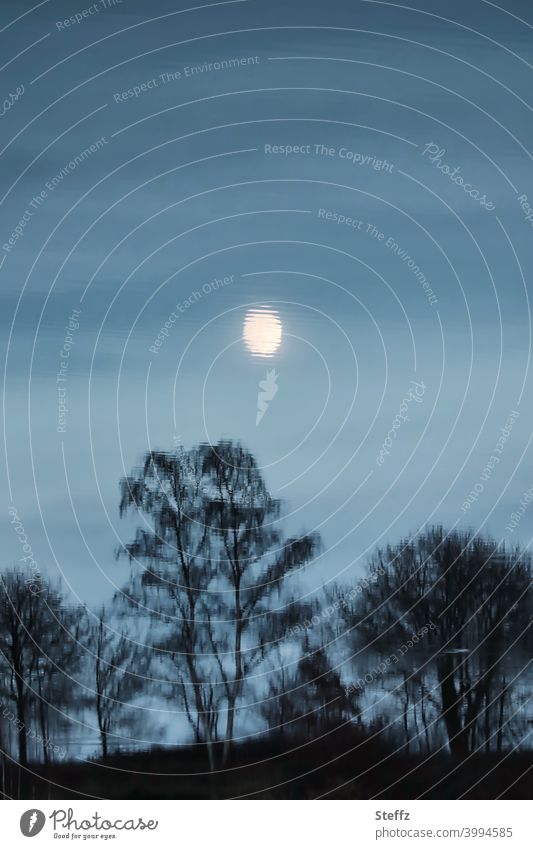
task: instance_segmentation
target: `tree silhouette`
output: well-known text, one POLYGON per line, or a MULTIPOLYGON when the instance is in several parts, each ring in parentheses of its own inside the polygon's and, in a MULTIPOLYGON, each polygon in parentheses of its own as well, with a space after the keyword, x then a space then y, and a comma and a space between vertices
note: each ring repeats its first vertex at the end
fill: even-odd
POLYGON ((146 669, 148 661, 145 653, 131 641, 125 630, 117 631, 116 625, 104 605, 95 620, 89 623, 87 644, 89 661, 91 672, 90 679, 94 694, 94 704, 100 736, 103 759, 107 758, 109 753, 109 739, 119 722, 124 723, 124 709, 127 703, 142 685, 142 674, 146 669))
POLYGON ((437 527, 377 554, 370 565, 375 580, 368 584, 351 611, 351 621, 359 633, 365 632, 375 648, 387 649, 390 656, 399 656, 410 641, 417 660, 419 681, 435 670, 440 698, 440 717, 443 721, 451 753, 460 760, 481 746, 489 747, 496 735, 493 726, 496 720, 501 743, 504 721, 502 701, 510 697, 509 683, 505 681, 506 664, 525 640, 530 622, 532 571, 530 557, 516 550, 508 551, 493 541, 437 527))
POLYGON ((65 606, 60 592, 41 577, 37 578, 26 572, 14 569, 0 575, 0 661, 9 682, 9 691, 15 705, 20 764, 25 767, 28 761, 27 750, 28 723, 32 704, 35 709, 42 733, 44 758, 48 759, 46 740, 48 729, 48 706, 58 692, 54 685, 62 676, 62 670, 67 658, 72 655, 72 647, 76 639, 76 615, 65 606))
POLYGON ((143 465, 121 482, 121 515, 132 507, 148 520, 125 549, 130 559, 145 563, 140 577, 134 576, 127 592, 135 603, 152 604, 152 610, 169 623, 166 636, 155 647, 173 660, 177 669, 177 684, 186 714, 197 740, 206 744, 211 768, 214 764, 214 745, 220 738, 220 716, 225 715, 223 762, 227 761, 235 727, 235 717, 246 683, 287 629, 288 614, 284 605, 279 605, 283 583, 289 573, 306 563, 318 548, 319 539, 313 534, 283 540, 277 524, 281 504, 270 496, 253 455, 237 443, 222 441, 215 446, 205 445, 172 453, 148 452, 143 465))
POLYGON ((75 688, 80 685, 73 678, 80 669, 82 651, 80 643, 81 630, 80 619, 80 609, 75 606, 66 606, 58 593, 50 596, 44 595, 43 600, 50 608, 47 615, 48 629, 41 639, 33 681, 34 694, 32 700, 41 734, 44 764, 48 763, 53 749, 50 745, 50 726, 51 708, 55 712, 61 709, 73 708, 76 703, 75 688))

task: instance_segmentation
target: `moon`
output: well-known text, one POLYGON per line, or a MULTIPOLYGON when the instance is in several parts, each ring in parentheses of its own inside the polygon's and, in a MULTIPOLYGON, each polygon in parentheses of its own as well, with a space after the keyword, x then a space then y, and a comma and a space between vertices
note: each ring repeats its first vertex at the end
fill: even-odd
POLYGON ((246 346, 253 356, 268 357, 274 356, 280 345, 282 337, 282 324, 277 312, 268 307, 263 307, 249 310, 245 316, 243 328, 243 338, 246 346))

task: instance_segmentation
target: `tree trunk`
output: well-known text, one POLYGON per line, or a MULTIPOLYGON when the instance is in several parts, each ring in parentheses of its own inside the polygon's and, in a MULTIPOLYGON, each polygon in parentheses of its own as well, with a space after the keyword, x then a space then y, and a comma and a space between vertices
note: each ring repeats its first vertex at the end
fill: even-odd
POLYGON ((45 766, 48 766, 49 760, 49 755, 47 743, 47 707, 44 700, 42 692, 42 682, 40 674, 39 677, 39 717, 42 740, 43 754, 43 759, 45 766))
POLYGON ((506 694, 507 690, 507 686, 504 678, 500 695, 499 700, 499 716, 498 721, 497 744, 497 750, 500 754, 502 750, 503 738, 504 712, 506 694))
POLYGON ((209 768, 212 773, 215 769, 215 759, 213 743, 209 740, 207 740, 205 745, 206 745, 207 754, 208 758, 209 768))
POLYGON ((454 683, 453 658, 446 655, 441 659, 439 672, 442 706, 442 718, 445 724, 450 751, 454 759, 461 760, 468 756, 468 746, 467 737, 468 729, 463 728, 460 715, 460 698, 457 694, 454 683))
POLYGON ((409 755, 410 745, 410 740, 408 719, 409 707, 410 700, 409 695, 407 679, 407 674, 408 673, 404 672, 404 691, 405 697, 403 715, 403 721, 405 741, 404 748, 405 753, 409 755))
POLYGON ((108 755, 108 745, 107 732, 103 731, 101 731, 101 737, 102 755, 103 759, 107 759, 108 755))
POLYGON ((222 760, 225 766, 228 761, 234 734, 235 712, 236 703, 240 694, 243 679, 242 656, 242 630, 243 626, 240 590, 240 576, 235 577, 235 635, 234 664, 235 672, 234 681, 228 698, 226 731, 224 743, 222 760))
POLYGON ((486 752, 490 751, 491 736, 490 731, 490 695, 487 689, 485 696, 485 702, 484 725, 485 747, 486 752))
POLYGON ((24 718, 25 715, 23 710, 21 711, 17 711, 18 725, 19 762, 21 766, 27 766, 27 741, 24 718))
POLYGON ((421 714, 424 727, 424 731, 426 743, 426 747, 428 754, 431 750, 429 730, 426 712, 425 698, 424 687, 422 683, 421 688, 421 696, 420 700, 421 708, 421 714))
POLYGON ((24 683, 20 675, 17 675, 16 684, 17 695, 16 697, 18 728, 19 764, 24 767, 27 765, 27 740, 26 729, 25 702, 24 683))
POLYGON ((222 759, 223 765, 226 765, 228 761, 234 732, 234 720, 235 710, 236 694, 234 690, 228 699, 226 731, 223 747, 223 752, 222 759))

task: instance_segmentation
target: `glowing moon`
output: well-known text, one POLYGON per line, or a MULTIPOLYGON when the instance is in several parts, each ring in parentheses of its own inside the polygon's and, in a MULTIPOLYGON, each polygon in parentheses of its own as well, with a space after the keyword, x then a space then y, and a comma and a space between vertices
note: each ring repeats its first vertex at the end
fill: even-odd
POLYGON ((267 357, 273 356, 280 346, 282 335, 282 325, 277 312, 267 307, 249 310, 245 317, 243 329, 243 338, 246 346, 251 353, 256 356, 267 357))

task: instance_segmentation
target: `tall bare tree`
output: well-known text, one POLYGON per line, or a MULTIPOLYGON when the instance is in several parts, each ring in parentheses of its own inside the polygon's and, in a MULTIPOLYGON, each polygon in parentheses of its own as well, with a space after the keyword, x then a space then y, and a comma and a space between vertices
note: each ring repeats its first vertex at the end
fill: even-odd
POLYGON ((109 753, 109 741, 120 722, 124 722, 124 711, 134 694, 142 688, 144 681, 143 673, 147 667, 146 654, 129 637, 125 630, 117 630, 117 624, 104 605, 95 620, 91 620, 88 629, 88 654, 91 671, 90 679, 94 694, 94 704, 100 736, 103 759, 107 758, 109 753))
POLYGON ((23 767, 28 763, 27 740, 30 729, 28 725, 33 708, 42 731, 44 759, 48 759, 48 750, 46 745, 49 705, 58 706, 53 702, 57 692, 52 684, 62 676, 66 660, 72 654, 76 639, 75 628, 75 615, 64 603, 60 590, 41 577, 37 578, 24 571, 13 569, 0 575, 0 662, 9 682, 10 695, 15 706, 19 753, 19 762, 23 767))
POLYGON ((152 610, 168 622, 167 635, 155 646, 174 660, 177 667, 180 696, 196 738, 206 744, 210 763, 213 768, 215 744, 220 740, 220 716, 225 715, 223 761, 227 760, 235 731, 235 717, 247 681, 283 634, 286 622, 285 607, 278 602, 285 576, 307 562, 318 548, 319 539, 314 534, 283 540, 277 523, 281 504, 270 496, 253 455, 238 444, 224 440, 215 446, 203 445, 188 451, 147 453, 143 465, 121 483, 121 514, 132 508, 145 516, 145 523, 125 550, 131 559, 144 563, 142 575, 130 584, 130 596, 139 601, 141 591, 144 607, 152 598, 152 610))
POLYGON ((435 673, 440 700, 440 717, 444 725, 451 753, 460 760, 481 746, 489 747, 491 739, 495 739, 494 719, 499 722, 499 734, 503 733, 503 713, 498 719, 496 703, 509 697, 509 685, 504 683, 506 665, 526 639, 530 624, 532 568, 529 556, 517 550, 508 551, 491 540, 437 527, 377 554, 370 566, 375 580, 369 582, 351 611, 351 624, 357 626, 357 633, 365 633, 374 647, 385 648, 391 657, 398 655, 413 635, 417 635, 413 651, 418 654, 418 679, 424 684, 423 670, 428 675, 435 673))

